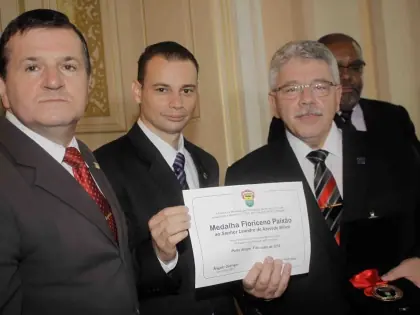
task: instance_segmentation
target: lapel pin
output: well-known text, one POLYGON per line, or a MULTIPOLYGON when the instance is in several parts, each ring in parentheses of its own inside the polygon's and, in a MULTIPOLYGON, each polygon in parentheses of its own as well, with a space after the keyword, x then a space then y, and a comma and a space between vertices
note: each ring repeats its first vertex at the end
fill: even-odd
POLYGON ((369 215, 369 219, 373 219, 378 217, 376 216, 374 211, 370 211, 369 215))
POLYGON ((93 164, 96 169, 100 169, 100 165, 96 162, 93 162, 93 164))
POLYGON ((367 162, 366 161, 365 157, 357 157, 357 164, 362 165, 363 165, 367 162))

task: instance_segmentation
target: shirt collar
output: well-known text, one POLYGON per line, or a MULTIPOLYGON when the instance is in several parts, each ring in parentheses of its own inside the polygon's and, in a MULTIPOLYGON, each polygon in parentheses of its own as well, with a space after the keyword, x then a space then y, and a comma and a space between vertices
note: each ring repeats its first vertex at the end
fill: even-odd
MULTIPOLYGON (((16 127, 36 143, 41 147, 57 161, 61 164, 63 161, 65 153, 65 147, 54 142, 46 138, 35 132, 23 124, 14 114, 7 110, 6 114, 6 118, 16 127)), ((73 137, 68 147, 74 147, 80 151, 77 141, 75 137, 73 137)))
POLYGON ((184 142, 184 138, 182 134, 180 135, 178 143, 178 150, 176 150, 169 144, 154 133, 144 124, 140 118, 139 118, 137 123, 141 129, 147 137, 153 144, 158 150, 164 158, 168 165, 172 168, 178 152, 179 152, 185 155, 184 142))
MULTIPOLYGON (((361 109, 360 103, 357 103, 352 109, 353 114, 357 112, 357 113, 362 112, 362 107, 361 109)), ((338 111, 338 114, 341 115, 341 111, 342 110, 338 111)))
MULTIPOLYGON (((322 149, 327 151, 331 154, 340 158, 342 157, 342 136, 341 132, 337 127, 335 123, 333 122, 330 130, 322 149)), ((306 159, 307 154, 314 150, 304 142, 295 136, 289 131, 286 128, 286 135, 290 145, 295 154, 299 161, 306 159)))

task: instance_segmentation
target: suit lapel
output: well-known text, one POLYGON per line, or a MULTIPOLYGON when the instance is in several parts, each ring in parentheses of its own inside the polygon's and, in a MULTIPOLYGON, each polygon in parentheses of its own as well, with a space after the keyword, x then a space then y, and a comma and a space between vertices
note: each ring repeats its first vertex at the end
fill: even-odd
POLYGON ((151 184, 155 185, 156 191, 159 195, 160 205, 162 208, 170 206, 179 205, 183 205, 183 200, 181 187, 173 172, 161 154, 136 123, 131 129, 128 134, 128 136, 137 154, 138 158, 149 166, 149 175, 151 180, 151 184))
POLYGON ((0 140, 8 150, 19 166, 26 168, 31 168, 34 172, 34 176, 26 176, 26 180, 31 184, 39 187, 60 200, 74 209, 88 220, 94 225, 112 241, 112 235, 101 212, 97 209, 97 205, 81 186, 64 168, 36 143, 4 118, 0 119, 0 140))
POLYGON ((376 130, 378 123, 380 128, 381 121, 377 119, 375 119, 375 115, 368 103, 369 101, 366 99, 361 98, 359 102, 359 104, 362 110, 364 122, 365 120, 366 130, 376 130))
MULTIPOLYGON (((79 142, 79 148, 82 155, 85 161, 89 168, 91 174, 96 182, 102 193, 105 197, 113 210, 112 212, 116 223, 118 238, 120 240, 124 238, 124 234, 125 224, 119 204, 115 195, 106 178, 104 173, 100 169, 99 165, 94 158, 93 154, 90 151, 84 144, 79 142)), ((109 238, 116 244, 114 239, 110 231, 108 226, 106 225, 106 233, 109 238)))
POLYGON ((202 159, 199 158, 199 154, 193 145, 185 139, 185 145, 184 145, 186 149, 190 154, 192 158, 199 177, 199 184, 200 188, 208 187, 212 186, 210 175, 208 167, 207 167, 203 164, 202 159))
MULTIPOLYGON (((164 208, 174 206, 184 205, 182 190, 181 186, 173 172, 161 154, 136 123, 131 129, 128 134, 128 136, 135 149, 140 160, 149 165, 149 173, 150 185, 154 185, 153 193, 155 194, 158 210, 162 210, 164 208)), ((177 248, 182 260, 186 250, 191 248, 191 245, 189 237, 178 243, 177 248)), ((149 207, 149 211, 154 211, 149 213, 150 217, 156 214, 155 207, 149 207)), ((194 266, 189 267, 194 268, 194 266)))
POLYGON ((367 164, 369 161, 367 160, 366 143, 367 133, 365 132, 355 131, 347 129, 343 129, 343 198, 344 208, 342 222, 356 220, 365 210, 367 187, 367 164))
MULTIPOLYGON (((286 134, 280 139, 269 144, 272 155, 272 161, 268 163, 267 168, 277 181, 285 182, 292 181, 301 181, 303 185, 307 206, 308 216, 310 224, 310 233, 312 238, 315 237, 321 239, 322 242, 328 242, 330 247, 338 247, 328 228, 323 217, 320 209, 298 161, 286 137, 286 134)), ((333 251, 330 253, 338 253, 333 251)))

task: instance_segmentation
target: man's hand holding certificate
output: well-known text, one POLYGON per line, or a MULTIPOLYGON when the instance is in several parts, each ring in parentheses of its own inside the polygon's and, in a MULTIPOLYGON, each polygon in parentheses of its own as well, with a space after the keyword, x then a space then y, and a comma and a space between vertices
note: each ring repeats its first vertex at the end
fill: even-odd
POLYGON ((305 197, 301 182, 232 186, 184 191, 184 201, 189 210, 191 221, 190 236, 194 252, 196 281, 196 288, 237 280, 244 279, 244 288, 253 295, 267 297, 267 295, 258 293, 259 282, 265 282, 264 277, 276 279, 277 283, 269 284, 273 296, 278 296, 276 292, 287 286, 288 277, 281 277, 277 274, 291 265, 291 274, 298 274, 307 273, 309 269, 310 251, 310 236, 305 197), (282 267, 280 260, 284 263, 282 267))

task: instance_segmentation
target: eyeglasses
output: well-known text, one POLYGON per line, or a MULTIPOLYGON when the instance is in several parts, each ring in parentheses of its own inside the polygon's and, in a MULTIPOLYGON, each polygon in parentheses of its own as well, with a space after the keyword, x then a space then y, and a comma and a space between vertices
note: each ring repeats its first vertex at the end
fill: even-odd
POLYGON ((361 60, 356 60, 358 61, 355 61, 346 66, 342 65, 343 64, 338 64, 339 69, 340 73, 342 73, 346 70, 347 70, 349 74, 359 74, 363 72, 363 69, 366 64, 365 62, 361 60))
POLYGON ((323 97, 328 96, 330 92, 332 87, 338 86, 332 82, 328 81, 317 81, 310 84, 289 84, 281 86, 272 90, 273 93, 279 93, 279 97, 285 99, 294 99, 301 95, 301 94, 305 88, 310 88, 311 92, 314 97, 323 97))

